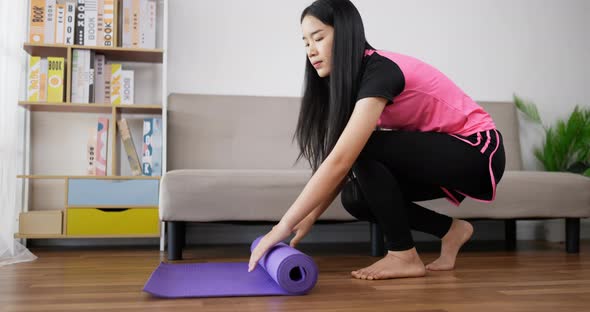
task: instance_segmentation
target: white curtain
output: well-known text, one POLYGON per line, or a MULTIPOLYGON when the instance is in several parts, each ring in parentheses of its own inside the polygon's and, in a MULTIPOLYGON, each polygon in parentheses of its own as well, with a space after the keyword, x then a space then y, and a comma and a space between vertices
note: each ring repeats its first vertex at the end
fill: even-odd
POLYGON ((19 98, 19 91, 25 78, 21 74, 22 68, 22 44, 25 38, 26 24, 26 9, 28 0, 0 0, 0 266, 37 259, 36 257, 15 239, 16 221, 18 213, 17 200, 17 171, 19 159, 17 152, 19 118, 17 102, 19 98))

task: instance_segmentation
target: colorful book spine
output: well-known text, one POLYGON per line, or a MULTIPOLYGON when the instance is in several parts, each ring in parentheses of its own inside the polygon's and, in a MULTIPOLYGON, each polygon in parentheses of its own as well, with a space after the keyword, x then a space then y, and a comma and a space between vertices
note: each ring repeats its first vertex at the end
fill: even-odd
POLYGON ((94 102, 98 104, 105 104, 105 64, 106 60, 104 55, 96 54, 95 59, 95 73, 94 86, 95 84, 94 92, 95 96, 94 102))
POLYGON ((85 0, 77 0, 76 6, 75 17, 76 15, 75 23, 75 27, 74 31, 75 33, 74 43, 77 45, 85 45, 84 41, 85 37, 84 35, 85 31, 85 0))
POLYGON ((162 172, 162 123, 161 118, 146 118, 143 123, 142 162, 142 173, 146 176, 161 176, 162 172))
POLYGON ((104 69, 104 99, 103 103, 107 104, 111 104, 111 83, 112 69, 112 65, 110 64, 106 64, 105 62, 104 69))
POLYGON ((108 139, 108 135, 109 119, 105 117, 100 117, 98 120, 96 147, 96 155, 95 159, 96 175, 99 176, 106 176, 107 158, 107 154, 108 150, 107 147, 108 139))
POLYGON ((66 5, 65 0, 57 0, 56 11, 55 37, 55 43, 58 44, 64 44, 64 35, 65 23, 66 5))
POLYGON ((141 48, 155 49, 156 45, 156 16, 157 6, 155 0, 143 0, 141 9, 140 38, 140 44, 141 48))
POLYGON ((29 56, 28 76, 27 87, 27 101, 39 101, 40 85, 40 62, 41 58, 38 56, 29 56))
POLYGON ((64 44, 69 45, 74 45, 75 25, 76 16, 75 18, 76 6, 76 0, 67 0, 66 5, 66 14, 64 34, 64 44))
POLYGON ((97 0, 85 0, 84 15, 85 15, 84 32, 84 41, 85 45, 90 46, 97 46, 97 29, 98 9, 98 5, 97 0))
POLYGON ((44 33, 44 43, 50 44, 54 44, 56 42, 55 39, 56 14, 56 0, 46 0, 45 20, 44 33))
POLYGON ((30 11, 29 34, 29 41, 33 43, 44 43, 45 23, 45 11, 46 7, 45 4, 45 0, 31 0, 30 5, 30 11))
POLYGON ((88 59, 87 69, 88 71, 86 75, 88 79, 87 90, 87 102, 85 103, 95 103, 95 94, 94 90, 95 86, 95 57, 96 53, 97 52, 88 50, 89 54, 88 59))
POLYGON ((110 95, 111 100, 111 104, 117 105, 121 103, 122 74, 121 75, 122 68, 122 64, 111 64, 111 81, 110 85, 111 97, 110 95))
POLYGON ((131 47, 138 48, 140 47, 140 31, 141 25, 140 27, 141 1, 139 0, 132 0, 131 8, 132 12, 131 17, 131 47))
POLYGON ((117 122, 120 131, 123 144, 132 173, 132 175, 137 176, 142 176, 142 170, 141 166, 130 131, 126 120, 124 118, 117 122))
POLYGON ((91 127, 89 130, 88 140, 87 145, 87 162, 88 160, 87 169, 87 174, 92 176, 96 175, 96 169, 95 165, 96 155, 97 131, 97 127, 91 127))
POLYGON ((131 29, 132 7, 132 0, 123 0, 122 5, 121 15, 121 19, 120 24, 122 29, 121 34, 122 43, 122 47, 131 47, 131 29))
POLYGON ((103 46, 104 44, 104 0, 99 0, 97 3, 97 20, 96 24, 97 28, 96 34, 97 46, 103 46))
POLYGON ((62 57, 48 57, 48 97, 47 102, 63 102, 64 86, 64 69, 65 59, 62 57))
POLYGON ((122 83, 121 85, 122 89, 121 94, 121 104, 134 104, 134 71, 130 70, 121 70, 121 79, 122 83))
POLYGON ((41 58, 40 65, 40 84, 39 101, 43 101, 43 102, 47 101, 47 84, 48 66, 48 62, 46 58, 41 58))
POLYGON ((74 103, 89 103, 90 98, 89 89, 90 91, 91 75, 92 72, 90 67, 91 51, 89 50, 73 49, 72 72, 71 95, 71 101, 74 103))
POLYGON ((104 0, 103 7, 103 11, 104 11, 103 15, 104 23, 102 37, 103 35, 102 44, 104 46, 108 46, 112 47, 115 46, 114 38, 115 30, 115 26, 114 13, 115 9, 114 0, 104 0))

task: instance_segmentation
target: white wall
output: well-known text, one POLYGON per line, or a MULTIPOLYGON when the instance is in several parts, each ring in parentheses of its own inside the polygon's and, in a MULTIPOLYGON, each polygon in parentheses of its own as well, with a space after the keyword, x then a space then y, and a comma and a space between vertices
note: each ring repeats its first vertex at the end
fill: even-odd
MULTIPOLYGON (((515 93, 538 104, 542 119, 548 124, 568 115, 576 104, 590 106, 590 63, 586 58, 590 53, 590 1, 582 0, 453 0, 441 1, 435 0, 401 1, 358 0, 354 1, 364 20, 367 38, 376 48, 390 50, 415 56, 439 68, 476 100, 510 101, 515 93)), ((305 57, 299 22, 300 13, 311 1, 236 0, 192 1, 174 0, 170 2, 170 16, 190 16, 190 18, 171 18, 169 36, 169 92, 188 93, 278 96, 301 96, 305 57)), ((525 126, 522 131, 525 169, 539 168, 531 152, 532 146, 538 144, 539 130, 525 126)))
MULTIPOLYGON (((445 73, 473 98, 482 101, 511 101, 514 93, 536 103, 545 122, 551 123, 568 115, 576 104, 590 106, 590 63, 587 58, 590 54, 590 0, 420 0, 410 1, 358 0, 354 2, 363 17, 368 41, 377 48, 394 51, 415 56, 435 66, 445 73)), ((299 22, 300 12, 313 1, 237 0, 198 1, 172 0, 170 4, 169 59, 169 92, 186 93, 276 96, 301 96, 305 57, 299 22)), ((524 226, 518 232, 520 239, 547 238, 551 240, 563 240, 563 227, 560 221, 546 223, 521 222, 524 226)), ((532 153, 532 147, 540 143, 541 130, 524 121, 521 126, 521 136, 525 168, 538 170, 539 166, 532 153)))

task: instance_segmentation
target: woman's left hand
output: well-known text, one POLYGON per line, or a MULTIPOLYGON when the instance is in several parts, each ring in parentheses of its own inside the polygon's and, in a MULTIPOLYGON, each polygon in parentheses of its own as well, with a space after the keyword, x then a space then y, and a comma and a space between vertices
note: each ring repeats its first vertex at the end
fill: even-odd
POLYGON ((272 247, 278 243, 284 240, 290 236, 293 230, 279 222, 278 224, 273 227, 271 231, 264 236, 259 242, 252 252, 249 263, 249 267, 248 272, 251 272, 255 267, 258 262, 267 251, 272 247))

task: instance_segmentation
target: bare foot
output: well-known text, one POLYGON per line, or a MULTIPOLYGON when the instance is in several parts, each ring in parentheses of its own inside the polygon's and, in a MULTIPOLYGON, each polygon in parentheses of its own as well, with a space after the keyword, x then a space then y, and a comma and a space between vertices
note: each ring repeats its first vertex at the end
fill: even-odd
POLYGON ((350 272, 352 276, 358 279, 373 280, 412 277, 420 277, 425 275, 426 271, 424 265, 414 247, 412 249, 405 251, 388 251, 388 254, 382 259, 376 262, 370 266, 356 271, 350 272))
POLYGON ((453 219, 451 227, 444 237, 442 239, 441 254, 439 258, 426 266, 427 270, 437 271, 450 270, 454 269, 456 257, 460 249, 471 237, 473 233, 473 227, 469 222, 457 219, 453 219))

